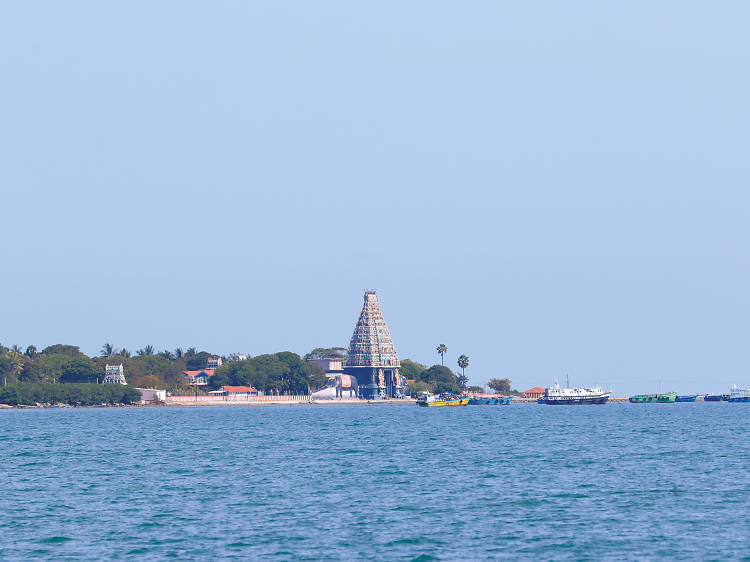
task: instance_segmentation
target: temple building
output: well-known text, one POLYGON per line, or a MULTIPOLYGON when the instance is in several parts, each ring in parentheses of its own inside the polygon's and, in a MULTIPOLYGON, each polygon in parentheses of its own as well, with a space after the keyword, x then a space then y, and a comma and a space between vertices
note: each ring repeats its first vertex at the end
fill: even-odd
POLYGON ((122 364, 118 365, 108 365, 108 363, 105 367, 105 376, 103 382, 105 384, 120 384, 125 385, 127 384, 126 380, 124 376, 124 370, 122 364))
POLYGON ((402 397, 405 381, 400 375, 400 364, 388 329, 382 316, 375 291, 366 291, 364 295, 364 304, 349 345, 348 354, 344 368, 345 373, 356 377, 359 384, 359 391, 362 398, 370 399, 402 397))

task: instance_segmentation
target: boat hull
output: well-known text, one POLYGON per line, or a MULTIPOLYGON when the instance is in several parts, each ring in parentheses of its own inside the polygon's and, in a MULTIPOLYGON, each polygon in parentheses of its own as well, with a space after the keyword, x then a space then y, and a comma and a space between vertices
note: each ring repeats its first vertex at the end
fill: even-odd
POLYGON ((629 398, 629 402, 634 403, 674 403, 677 397, 676 394, 655 394, 653 395, 641 395, 633 396, 629 398))
POLYGON ((417 402, 418 406, 423 407, 449 407, 468 406, 470 398, 466 397, 467 398, 463 398, 452 400, 438 400, 431 402, 417 402))
POLYGON ((727 400, 729 402, 737 403, 742 402, 750 402, 750 396, 744 396, 734 397, 730 396, 727 400))
POLYGON ((728 396, 726 395, 707 395, 704 397, 704 401, 711 402, 729 401, 728 400, 728 396))
POLYGON ((547 398, 543 397, 538 399, 538 404, 555 405, 578 405, 601 404, 606 404, 610 398, 610 394, 608 392, 607 394, 588 397, 559 397, 547 398))
POLYGON ((485 398, 470 398, 469 405, 507 405, 512 403, 512 397, 485 398))
POLYGON ((675 402, 695 402, 697 398, 697 395, 689 395, 687 396, 677 396, 675 400, 675 402))

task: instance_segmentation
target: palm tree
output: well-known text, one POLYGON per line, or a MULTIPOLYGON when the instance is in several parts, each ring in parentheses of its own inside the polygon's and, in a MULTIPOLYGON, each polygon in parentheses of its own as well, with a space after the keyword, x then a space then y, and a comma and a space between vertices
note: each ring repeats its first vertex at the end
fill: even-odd
POLYGON ((104 357, 109 357, 115 354, 116 350, 114 346, 113 345, 109 343, 105 343, 100 351, 101 355, 104 357))
POLYGON ((175 349, 174 354, 175 358, 178 359, 182 358, 183 354, 183 352, 182 348, 179 347, 175 349))
POLYGON ((175 357, 174 356, 169 350, 165 350, 158 354, 165 358, 170 360, 173 361, 175 357))
POLYGON ((448 349, 446 345, 442 343, 438 345, 436 349, 439 354, 441 355, 441 365, 445 366, 444 365, 444 355, 447 353, 448 349))
POLYGON ((462 369, 462 374, 460 378, 461 386, 465 387, 468 381, 468 379, 465 374, 465 369, 469 364, 469 360, 468 356, 461 354, 457 360, 458 366, 462 369))
POLYGON ((458 365, 462 370, 462 374, 465 375, 465 369, 469 364, 469 360, 468 356, 461 354, 463 355, 459 356, 458 361, 457 360, 458 365))
POLYGON ((11 351, 12 353, 19 354, 19 355, 22 354, 22 350, 20 346, 16 344, 12 346, 11 351))
POLYGON ((118 351, 118 355, 122 356, 123 358, 127 358, 131 357, 131 354, 127 349, 123 348, 118 351))
POLYGON ((32 359, 36 356, 37 352, 37 348, 33 345, 30 345, 26 348, 25 355, 31 359, 32 359))
POLYGON ((189 358, 190 357, 194 356, 197 352, 196 348, 194 347, 189 347, 185 353, 184 355, 189 358))
POLYGON ((149 355, 153 355, 154 353, 154 346, 152 345, 147 345, 143 347, 145 348, 140 349, 135 353, 140 356, 149 355))

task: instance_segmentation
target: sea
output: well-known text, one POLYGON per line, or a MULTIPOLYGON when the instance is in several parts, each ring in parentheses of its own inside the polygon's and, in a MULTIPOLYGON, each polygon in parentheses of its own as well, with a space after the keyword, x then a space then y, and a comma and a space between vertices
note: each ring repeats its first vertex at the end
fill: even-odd
POLYGON ((399 405, 97 408, 0 410, 0 560, 43 559, 112 559, 425 560, 539 560, 750 559, 750 404, 717 403, 611 404, 600 406, 545 406, 534 404, 432 408, 399 405))

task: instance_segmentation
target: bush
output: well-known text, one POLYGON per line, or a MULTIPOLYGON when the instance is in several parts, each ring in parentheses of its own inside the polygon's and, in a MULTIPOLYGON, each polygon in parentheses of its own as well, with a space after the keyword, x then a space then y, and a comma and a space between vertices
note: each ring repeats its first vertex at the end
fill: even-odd
POLYGON ((19 383, 0 387, 0 403, 11 405, 33 405, 39 403, 62 403, 80 406, 107 404, 130 404, 139 402, 141 398, 140 393, 137 389, 129 385, 81 383, 57 384, 19 383))

